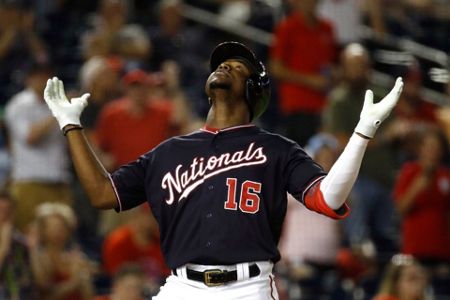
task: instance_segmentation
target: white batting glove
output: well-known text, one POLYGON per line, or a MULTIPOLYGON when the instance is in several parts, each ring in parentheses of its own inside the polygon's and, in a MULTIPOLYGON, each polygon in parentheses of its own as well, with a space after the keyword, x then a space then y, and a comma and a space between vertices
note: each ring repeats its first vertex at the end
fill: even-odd
POLYGON ((376 103, 373 102, 373 93, 371 90, 367 90, 365 96, 363 108, 360 115, 360 119, 354 131, 369 138, 373 138, 377 129, 383 121, 387 118, 397 102, 401 93, 403 86, 403 82, 401 77, 398 77, 393 88, 380 102, 376 103))
POLYGON ((54 78, 48 80, 46 87, 44 91, 44 98, 49 108, 54 116, 57 120, 61 129, 62 129, 67 125, 77 125, 81 126, 80 121, 80 116, 84 108, 87 104, 87 100, 91 95, 87 93, 79 97, 68 100, 65 94, 63 82, 56 77, 52 77, 54 78))

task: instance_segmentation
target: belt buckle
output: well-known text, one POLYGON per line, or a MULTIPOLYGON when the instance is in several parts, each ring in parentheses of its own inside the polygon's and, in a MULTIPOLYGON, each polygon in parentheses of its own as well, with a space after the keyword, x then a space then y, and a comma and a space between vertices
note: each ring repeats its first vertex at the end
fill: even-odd
POLYGON ((208 270, 204 271, 204 283, 209 287, 215 286, 219 286, 224 284, 224 282, 212 282, 212 280, 211 276, 213 275, 224 274, 224 271, 223 271, 219 269, 211 269, 213 270, 208 270))

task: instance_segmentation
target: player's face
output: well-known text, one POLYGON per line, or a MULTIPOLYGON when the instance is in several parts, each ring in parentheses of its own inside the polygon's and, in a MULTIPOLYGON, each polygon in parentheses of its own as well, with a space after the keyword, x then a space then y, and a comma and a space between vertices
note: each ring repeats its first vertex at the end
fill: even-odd
POLYGON ((237 96, 244 96, 244 88, 246 79, 250 76, 250 70, 242 61, 234 59, 229 59, 222 63, 218 67, 215 71, 211 73, 207 81, 206 86, 206 92, 209 97, 215 89, 223 89, 228 90, 233 93, 237 96))

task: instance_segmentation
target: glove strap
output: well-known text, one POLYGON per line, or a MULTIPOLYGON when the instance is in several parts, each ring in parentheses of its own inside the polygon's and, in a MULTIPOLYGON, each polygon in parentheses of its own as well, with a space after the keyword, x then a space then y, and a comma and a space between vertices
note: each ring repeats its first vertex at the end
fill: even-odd
POLYGON ((66 125, 62 130, 63 135, 66 136, 69 131, 76 130, 82 130, 83 128, 84 127, 80 125, 68 124, 70 125, 66 125))

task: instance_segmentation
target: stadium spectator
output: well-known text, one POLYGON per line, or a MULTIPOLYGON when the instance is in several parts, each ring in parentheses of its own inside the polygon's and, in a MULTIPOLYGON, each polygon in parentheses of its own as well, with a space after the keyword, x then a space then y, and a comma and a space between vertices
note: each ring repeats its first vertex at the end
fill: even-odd
POLYGON ((12 154, 11 193, 15 203, 16 225, 20 230, 25 231, 34 217, 36 207, 43 202, 58 202, 70 204, 72 200, 71 190, 69 186, 71 175, 66 143, 55 120, 43 99, 43 93, 47 79, 54 73, 48 65, 36 64, 28 72, 26 88, 14 96, 8 103, 5 110, 5 120, 10 140, 12 154))
MULTIPOLYGON (((288 210, 282 236, 280 243, 280 250, 284 265, 288 270, 288 275, 290 283, 291 298, 294 299, 299 295, 292 294, 299 290, 292 286, 299 284, 303 296, 311 295, 330 294, 335 287, 333 284, 329 285, 330 280, 337 284, 336 261, 337 255, 339 250, 342 245, 341 240, 341 229, 338 221, 330 219, 310 211, 291 196, 288 197, 288 210), (308 230, 299 231, 298 228, 308 228, 308 230)), ((339 146, 337 141, 332 135, 325 133, 320 133, 313 136, 308 142, 305 149, 310 156, 328 172, 339 154, 339 146)))
MULTIPOLYGON (((134 160, 169 137, 179 133, 188 131, 197 123, 191 117, 191 113, 179 84, 177 66, 175 62, 166 61, 163 65, 163 71, 149 74, 141 70, 129 71, 122 79, 122 83, 125 93, 124 97, 115 100, 105 105, 101 111, 95 133, 95 140, 100 158, 108 169, 112 170, 121 165, 134 160)), ((108 210, 100 212, 100 233, 105 234, 128 219, 128 213, 120 214, 108 210)))
POLYGON ((156 78, 151 78, 149 74, 141 70, 135 70, 127 73, 122 79, 125 90, 124 97, 113 101, 105 105, 101 110, 95 134, 95 139, 100 150, 110 155, 112 159, 112 164, 108 169, 113 170, 119 166, 136 159, 141 155, 148 151, 173 134, 172 113, 172 104, 171 99, 159 97, 149 93, 149 86, 153 85, 158 83, 156 78), (132 128, 138 130, 129 130, 132 128))
POLYGON ((151 43, 143 27, 138 24, 128 24, 128 10, 127 1, 123 0, 101 0, 96 14, 94 20, 93 28, 87 31, 82 39, 82 45, 84 52, 84 56, 88 59, 97 56, 107 57, 113 55, 117 55, 124 61, 126 70, 138 67, 143 67, 143 65, 148 58, 151 52, 151 43))
MULTIPOLYGON (((394 207, 390 198, 390 193, 395 174, 394 153, 389 147, 394 137, 386 133, 386 128, 389 127, 390 119, 380 128, 380 135, 375 138, 368 147, 357 179, 350 196, 350 204, 353 211, 344 222, 345 237, 352 249, 360 249, 366 245, 374 244, 377 255, 390 257, 389 252, 396 251, 397 243, 396 229, 394 221, 394 207)), ((336 136, 341 146, 346 144, 353 131, 354 124, 358 122, 362 105, 361 101, 367 89, 371 89, 374 93, 376 99, 385 93, 384 88, 370 82, 371 77, 370 60, 367 50, 360 44, 353 43, 344 48, 341 54, 341 65, 343 72, 342 81, 330 92, 328 104, 324 113, 324 124, 326 130, 336 136)))
POLYGON ((384 0, 385 17, 390 31, 397 36, 401 36, 432 48, 439 49, 446 52, 450 50, 449 38, 447 34, 450 24, 450 6, 447 1, 433 0, 412 0, 400 1, 384 0))
POLYGON ((351 43, 361 41, 363 29, 362 27, 365 22, 365 18, 367 17, 369 25, 373 31, 376 37, 383 37, 386 31, 384 21, 383 15, 382 0, 367 0, 363 1, 357 0, 342 0, 338 1, 330 0, 324 0, 320 2, 318 10, 321 17, 330 21, 332 24, 335 30, 337 42, 342 48, 351 43))
POLYGON ((207 52, 207 46, 210 41, 206 38, 206 34, 204 28, 197 26, 188 26, 182 14, 182 0, 160 0, 156 6, 157 12, 154 17, 159 21, 156 25, 149 28, 149 33, 153 48, 152 54, 150 58, 150 68, 155 71, 162 71, 163 65, 166 61, 173 61, 178 64, 180 73, 180 86, 185 92, 186 96, 193 104, 193 109, 198 115, 202 115, 207 112, 207 102, 203 92, 204 84, 204 80, 208 75, 206 60, 209 54, 207 52))
POLYGON ((111 291, 108 295, 104 295, 95 297, 95 300, 145 300, 146 292, 146 277, 145 273, 140 265, 132 263, 128 263, 121 266, 117 271, 114 276, 112 280, 112 284, 111 291))
POLYGON ((393 120, 388 126, 387 133, 396 138, 396 159, 400 164, 408 160, 414 159, 417 140, 416 133, 424 127, 431 126, 438 127, 438 106, 422 96, 423 82, 423 75, 418 62, 414 61, 411 65, 407 67, 404 78, 404 88, 398 102, 396 107, 393 112, 393 120))
POLYGON ((405 163, 401 169, 394 190, 394 197, 396 206, 402 218, 401 253, 411 254, 426 266, 436 267, 443 263, 450 264, 450 229, 449 225, 450 205, 450 169, 443 164, 443 157, 448 154, 448 142, 440 130, 431 128, 422 130, 417 146, 417 160, 405 163))
POLYGON ((196 115, 194 104, 186 97, 186 91, 181 84, 181 72, 180 67, 176 61, 166 60, 161 66, 161 71, 150 74, 150 89, 149 93, 152 97, 171 100, 173 110, 171 116, 171 123, 174 128, 174 132, 179 134, 188 133, 198 129, 203 125, 203 120, 196 115))
POLYGON ((377 295, 372 300, 428 300, 432 299, 429 287, 430 287, 429 278, 427 272, 413 256, 401 254, 394 255, 389 263, 386 267, 377 295))
POLYGON ((96 125, 99 113, 104 104, 118 97, 120 93, 119 86, 119 74, 122 68, 120 59, 97 56, 89 59, 81 66, 80 73, 80 84, 82 92, 87 92, 91 94, 89 108, 86 109, 81 116, 81 120, 84 122, 88 137, 92 139, 93 132, 96 125))
POLYGON ((276 26, 274 42, 271 46, 270 57, 270 64, 271 74, 278 82, 279 105, 282 115, 280 119, 286 129, 286 136, 296 141, 302 146, 306 145, 307 140, 317 132, 321 124, 321 114, 326 104, 326 93, 332 82, 332 67, 335 56, 335 38, 331 25, 318 17, 317 10, 318 0, 293 0, 289 1, 293 11, 276 26))
POLYGON ((48 56, 46 46, 37 34, 35 25, 34 14, 25 0, 0 1, 0 62, 1 66, 0 71, 0 103, 5 104, 9 98, 23 87, 23 83, 27 70, 33 62, 48 63, 48 56))
POLYGON ((0 279, 0 299, 37 299, 36 291, 32 274, 33 274, 30 264, 30 255, 28 245, 26 241, 26 237, 15 228, 13 224, 14 214, 14 205, 8 193, 2 191, 0 194, 0 279))
POLYGON ((43 203, 37 208, 36 215, 36 226, 34 234, 33 232, 32 254, 31 258, 36 282, 40 295, 39 299, 90 300, 93 296, 92 276, 95 270, 95 266, 87 258, 76 246, 73 239, 73 234, 76 227, 77 221, 73 211, 69 206, 59 203, 43 203))
POLYGON ((148 285, 154 291, 158 290, 164 279, 169 272, 165 264, 160 247, 156 220, 152 217, 149 207, 145 204, 130 211, 131 215, 127 223, 118 227, 106 235, 103 245, 102 256, 104 271, 112 277, 124 264, 133 262, 141 265, 146 275, 148 285))
POLYGON ((409 126, 413 126, 418 123, 424 123, 429 125, 436 124, 437 120, 436 115, 437 105, 424 98, 421 94, 421 90, 423 87, 423 73, 418 62, 414 61, 407 68, 404 76, 405 84, 404 89, 397 105, 394 111, 397 116, 409 121, 409 126))
MULTIPOLYGON (((80 43, 80 36, 86 31, 87 21, 89 18, 89 8, 85 4, 86 0, 73 1, 69 0, 37 0, 33 1, 25 0, 33 4, 33 10, 36 15, 36 27, 45 44, 51 46, 47 48, 48 54, 55 68, 55 72, 64 78, 66 88, 76 88, 78 81, 78 72, 80 67, 83 63, 84 59, 80 43)), ((92 1, 91 6, 95 6, 96 1, 92 1)))

